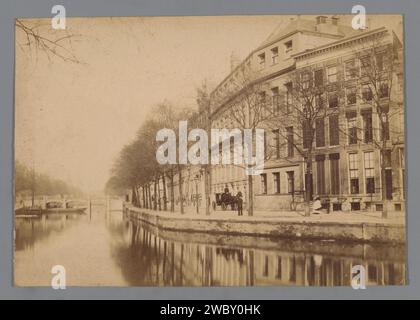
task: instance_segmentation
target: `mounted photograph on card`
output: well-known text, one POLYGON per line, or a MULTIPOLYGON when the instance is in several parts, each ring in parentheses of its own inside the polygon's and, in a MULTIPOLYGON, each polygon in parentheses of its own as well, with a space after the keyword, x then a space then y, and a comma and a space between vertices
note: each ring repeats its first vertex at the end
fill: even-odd
POLYGON ((358 289, 374 286, 407 285, 405 133, 404 102, 404 40, 402 15, 302 15, 67 18, 63 16, 51 18, 19 18, 15 20, 14 254, 14 286, 31 287, 113 286, 117 287, 190 286, 346 286, 358 289))

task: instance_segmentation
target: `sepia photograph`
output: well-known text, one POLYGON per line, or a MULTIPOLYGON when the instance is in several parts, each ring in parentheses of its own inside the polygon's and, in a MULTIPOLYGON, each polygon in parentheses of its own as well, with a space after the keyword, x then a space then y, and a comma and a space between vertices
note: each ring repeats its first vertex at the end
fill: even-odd
POLYGON ((280 15, 105 17, 69 17, 51 22, 51 18, 15 18, 14 159, 14 224, 13 285, 17 287, 211 287, 294 286, 335 287, 408 286, 406 239, 406 173, 403 16, 398 14, 358 16, 322 13, 315 15, 280 15))

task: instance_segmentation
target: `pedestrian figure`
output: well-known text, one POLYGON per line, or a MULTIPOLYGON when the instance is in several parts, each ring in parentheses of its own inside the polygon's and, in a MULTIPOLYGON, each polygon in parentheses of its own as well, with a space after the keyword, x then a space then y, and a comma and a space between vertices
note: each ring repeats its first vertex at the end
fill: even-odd
POLYGON ((228 188, 226 188, 225 187, 224 192, 221 196, 222 210, 226 210, 228 204, 231 199, 231 193, 230 193, 228 188))
POLYGON ((243 214, 243 204, 242 193, 239 191, 236 196, 237 207, 238 211, 238 216, 242 216, 243 214))
POLYGON ((313 214, 318 214, 322 213, 322 205, 320 199, 320 197, 316 197, 314 202, 313 205, 313 214))

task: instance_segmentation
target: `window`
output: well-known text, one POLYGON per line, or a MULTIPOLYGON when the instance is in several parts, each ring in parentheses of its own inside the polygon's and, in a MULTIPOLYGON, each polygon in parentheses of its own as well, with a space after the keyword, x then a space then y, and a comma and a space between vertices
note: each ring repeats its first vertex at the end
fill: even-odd
POLYGON ((373 134, 372 117, 372 113, 370 112, 368 113, 363 114, 363 120, 364 138, 364 142, 367 143, 371 143, 373 140, 373 134))
POLYGON ((385 150, 383 151, 384 157, 384 166, 387 168, 391 168, 392 154, 391 150, 385 150))
POLYGON ((385 52, 381 52, 381 53, 376 54, 376 64, 378 71, 384 71, 386 69, 387 65, 387 57, 385 52))
POLYGON ((290 40, 284 43, 285 49, 285 53, 287 53, 291 51, 292 49, 293 51, 293 42, 294 41, 290 40))
POLYGON ((267 192, 267 175, 265 173, 260 175, 261 179, 261 192, 262 194, 266 194, 267 192))
POLYGON ((268 277, 269 269, 269 257, 267 256, 265 256, 264 265, 263 271, 263 275, 264 277, 268 277))
POLYGON ((357 128, 356 115, 357 114, 353 114, 349 116, 347 120, 348 122, 348 134, 349 140, 348 140, 350 145, 353 144, 357 144, 358 140, 357 128))
POLYGON ((381 81, 379 82, 379 86, 378 90, 379 98, 387 98, 389 94, 389 92, 388 81, 384 80, 386 81, 381 81))
POLYGON ((361 72, 362 76, 365 76, 371 73, 371 60, 370 56, 365 56, 360 59, 360 64, 361 72))
POLYGON ((317 181, 316 179, 317 187, 317 193, 321 195, 326 193, 325 188, 325 156, 323 155, 319 155, 315 157, 316 161, 317 179, 317 181))
POLYGON ((279 92, 279 88, 277 87, 275 87, 271 89, 272 95, 272 101, 273 113, 276 115, 278 115, 280 111, 280 105, 279 92))
POLYGON ((371 151, 369 152, 365 152, 364 155, 365 178, 366 180, 366 192, 367 194, 371 194, 375 193, 375 189, 374 168, 374 153, 375 152, 371 151))
POLYGON ((289 171, 287 172, 288 184, 288 193, 290 194, 294 194, 294 171, 289 171))
POLYGON ((289 112, 293 101, 292 98, 292 91, 293 89, 292 82, 289 82, 285 84, 286 90, 286 112, 289 112))
POLYGON ((278 63, 278 57, 279 59, 278 51, 278 47, 275 47, 271 49, 272 61, 272 63, 273 65, 278 63))
POLYGON ((324 81, 323 77, 324 78, 323 70, 321 69, 317 70, 314 73, 315 86, 319 87, 322 86, 323 86, 324 81))
POLYGON ((260 93, 259 91, 259 101, 261 104, 265 104, 266 102, 266 93, 265 91, 261 91, 260 93))
POLYGON ((351 211, 357 211, 361 209, 360 202, 350 202, 351 207, 351 211))
POLYGON ((260 92, 258 96, 259 100, 260 115, 263 119, 264 118, 267 116, 266 103, 266 94, 263 90, 262 92, 260 92))
POLYGON ((303 130, 302 134, 303 140, 303 148, 308 148, 312 145, 313 137, 313 129, 310 123, 306 120, 305 119, 303 125, 302 123, 303 130))
POLYGON ((317 109, 318 110, 323 108, 324 106, 324 96, 321 94, 319 94, 315 96, 315 105, 317 109))
POLYGON ((274 143, 276 158, 279 159, 280 157, 280 134, 279 129, 276 129, 272 131, 273 135, 274 143))
POLYGON ((405 155, 404 150, 406 149, 402 148, 400 148, 398 149, 399 153, 398 152, 399 156, 399 165, 401 168, 405 168, 405 155))
POLYGON ((330 108, 334 108, 338 107, 338 94, 336 92, 332 92, 328 94, 328 103, 330 108))
POLYGON ((356 87, 348 87, 350 88, 346 88, 346 101, 348 105, 351 105, 356 104, 357 98, 357 91, 356 87))
POLYGON ((310 86, 310 73, 306 72, 301 74, 302 88, 304 89, 308 89, 310 86))
POLYGON ((282 275, 282 259, 279 255, 277 263, 277 272, 276 277, 277 279, 281 279, 282 275))
POLYGON ((371 88, 370 87, 368 84, 364 84, 363 86, 362 84, 362 97, 363 101, 367 102, 372 100, 373 97, 371 88))
POLYGON ((258 55, 258 57, 260 69, 264 69, 265 67, 265 53, 262 53, 258 55))
POLYGON ((339 194, 340 190, 340 183, 339 162, 339 158, 340 158, 338 153, 334 153, 336 154, 331 154, 329 155, 330 163, 330 167, 331 187, 331 194, 339 194))
POLYGON ((353 194, 358 194, 359 192, 359 169, 358 167, 359 163, 358 158, 358 154, 356 153, 353 153, 349 154, 349 164, 350 184, 350 193, 353 194))
POLYGON ((316 119, 316 125, 315 129, 316 135, 316 147, 324 147, 325 145, 325 123, 324 118, 320 118, 316 119))
POLYGON ((329 118, 329 133, 330 145, 332 146, 339 145, 339 126, 338 115, 331 115, 329 118))
POLYGON ((333 83, 337 81, 337 68, 336 66, 332 66, 327 68, 327 73, 328 81, 329 83, 333 83))
POLYGON ((279 172, 275 172, 274 174, 273 172, 273 180, 274 184, 273 187, 274 193, 280 194, 280 174, 279 172))
POLYGON ((354 78, 358 77, 358 71, 355 59, 352 59, 345 62, 345 75, 346 79, 354 79, 354 78))
POLYGON ((294 134, 293 127, 288 127, 286 128, 287 134, 287 156, 289 157, 293 157, 294 155, 294 145, 293 147, 294 141, 294 134))

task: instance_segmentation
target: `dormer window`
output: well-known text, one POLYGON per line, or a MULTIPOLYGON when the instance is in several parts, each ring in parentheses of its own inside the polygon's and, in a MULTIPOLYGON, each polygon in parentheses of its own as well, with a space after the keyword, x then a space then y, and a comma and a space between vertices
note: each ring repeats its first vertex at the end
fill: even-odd
POLYGON ((260 65, 260 69, 264 69, 265 67, 265 53, 262 53, 258 55, 259 65, 260 65))
POLYGON ((293 48, 293 41, 291 40, 288 41, 284 43, 285 48, 285 52, 287 53, 291 51, 293 48))
POLYGON ((279 57, 278 52, 279 54, 278 49, 278 47, 275 47, 271 49, 272 59, 272 63, 273 65, 278 63, 278 59, 279 57))

